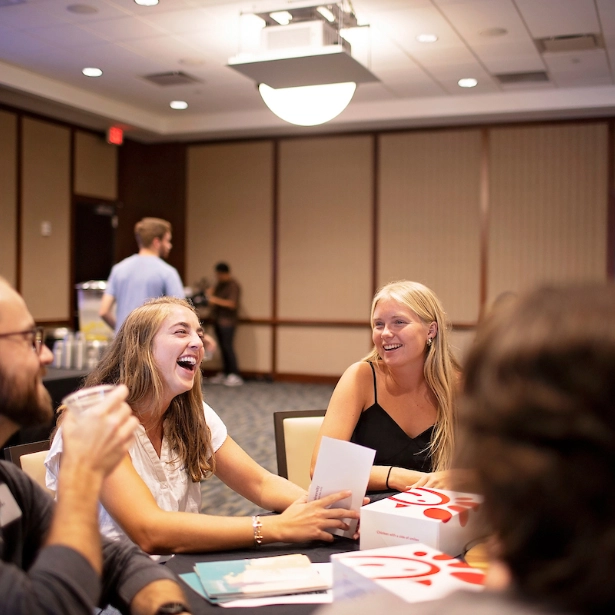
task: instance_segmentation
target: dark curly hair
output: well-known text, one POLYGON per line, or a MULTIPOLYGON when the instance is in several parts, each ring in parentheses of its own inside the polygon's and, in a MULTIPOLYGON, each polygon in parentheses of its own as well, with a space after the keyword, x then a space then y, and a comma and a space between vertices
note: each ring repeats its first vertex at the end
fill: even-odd
POLYGON ((462 439, 464 443, 458 459, 476 470, 485 499, 485 511, 499 541, 502 560, 508 565, 517 589, 530 599, 578 613, 615 613, 615 498, 613 492, 615 488, 615 286, 611 284, 540 289, 505 306, 484 322, 466 362, 464 398, 461 411, 462 439))

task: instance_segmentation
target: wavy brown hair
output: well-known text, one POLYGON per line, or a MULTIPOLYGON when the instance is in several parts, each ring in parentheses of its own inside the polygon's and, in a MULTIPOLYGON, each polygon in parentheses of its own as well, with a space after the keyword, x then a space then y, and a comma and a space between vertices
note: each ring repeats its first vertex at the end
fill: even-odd
MULTIPOLYGON (((426 326, 436 321, 438 329, 431 346, 425 347, 424 379, 437 400, 437 416, 430 448, 432 459, 432 467, 434 471, 450 469, 452 462, 455 440, 456 423, 455 402, 457 383, 459 375, 459 366, 449 346, 449 324, 444 310, 437 296, 427 287, 417 282, 403 280, 390 283, 382 287, 375 295, 372 302, 370 320, 373 327, 373 315, 379 301, 389 298, 406 307, 416 314, 426 326)), ((373 362, 383 362, 375 346, 363 360, 373 362)))
MULTIPOLYGON (((185 300, 172 297, 161 297, 149 301, 129 314, 96 368, 88 376, 85 382, 86 387, 102 384, 125 384, 129 391, 127 402, 130 406, 138 405, 151 396, 155 399, 161 399, 163 385, 159 370, 153 358, 153 347, 154 339, 165 319, 174 307, 181 306, 197 314, 192 305, 185 300)), ((211 443, 211 434, 204 417, 200 369, 197 368, 193 386, 190 390, 173 398, 168 408, 163 410, 165 418, 165 433, 170 447, 184 463, 193 482, 197 482, 211 475, 215 469, 215 460, 211 443)))
POLYGON ((501 559, 508 565, 517 589, 525 596, 570 613, 607 614, 615 613, 615 499, 612 492, 615 487, 615 284, 542 288, 498 310, 482 324, 465 366, 465 388, 460 421, 463 445, 458 454, 460 464, 473 469, 479 480, 488 519, 496 533, 501 559))

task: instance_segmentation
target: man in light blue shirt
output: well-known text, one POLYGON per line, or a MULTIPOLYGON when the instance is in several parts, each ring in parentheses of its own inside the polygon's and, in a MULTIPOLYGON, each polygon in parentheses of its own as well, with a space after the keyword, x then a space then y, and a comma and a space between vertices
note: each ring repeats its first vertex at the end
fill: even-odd
POLYGON ((164 261, 172 247, 171 223, 163 219, 147 217, 135 224, 135 235, 139 248, 139 252, 123 260, 112 268, 104 295, 103 295, 99 312, 102 319, 117 332, 128 314, 149 299, 161 296, 175 296, 181 298, 185 297, 182 281, 176 269, 164 261), (116 305, 115 316, 113 312, 113 305, 116 305))

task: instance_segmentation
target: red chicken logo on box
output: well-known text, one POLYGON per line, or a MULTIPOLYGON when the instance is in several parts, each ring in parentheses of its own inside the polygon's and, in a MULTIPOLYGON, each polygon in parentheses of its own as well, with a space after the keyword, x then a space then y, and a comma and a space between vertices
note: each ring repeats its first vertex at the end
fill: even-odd
POLYGON ((441 491, 437 491, 427 488, 417 487, 388 498, 396 503, 396 508, 411 506, 422 506, 426 507, 423 511, 424 516, 431 519, 440 520, 445 524, 451 519, 455 513, 459 513, 460 526, 464 527, 467 523, 469 518, 469 511, 476 509, 480 506, 480 502, 471 494, 462 494, 450 496, 441 491))

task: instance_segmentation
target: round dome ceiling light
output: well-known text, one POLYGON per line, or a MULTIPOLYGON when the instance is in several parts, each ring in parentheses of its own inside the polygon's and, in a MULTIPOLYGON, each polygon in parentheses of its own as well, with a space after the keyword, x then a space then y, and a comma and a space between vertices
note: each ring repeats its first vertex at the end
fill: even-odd
POLYGON ((458 85, 461 87, 466 88, 471 88, 476 86, 478 82, 476 79, 472 78, 463 78, 458 81, 458 85))
POLYGON ((422 33, 424 34, 419 34, 416 38, 417 41, 423 43, 433 43, 437 41, 438 39, 437 35, 429 33, 422 33))
POLYGON ((82 68, 82 72, 85 76, 90 77, 98 77, 102 76, 103 72, 100 68, 92 67, 87 67, 83 69, 82 68))
POLYGON ((158 4, 160 0, 134 0, 135 3, 140 6, 154 6, 158 4))
POLYGON ((171 108, 177 110, 183 110, 187 108, 188 107, 188 103, 184 101, 173 101, 169 104, 171 108))

